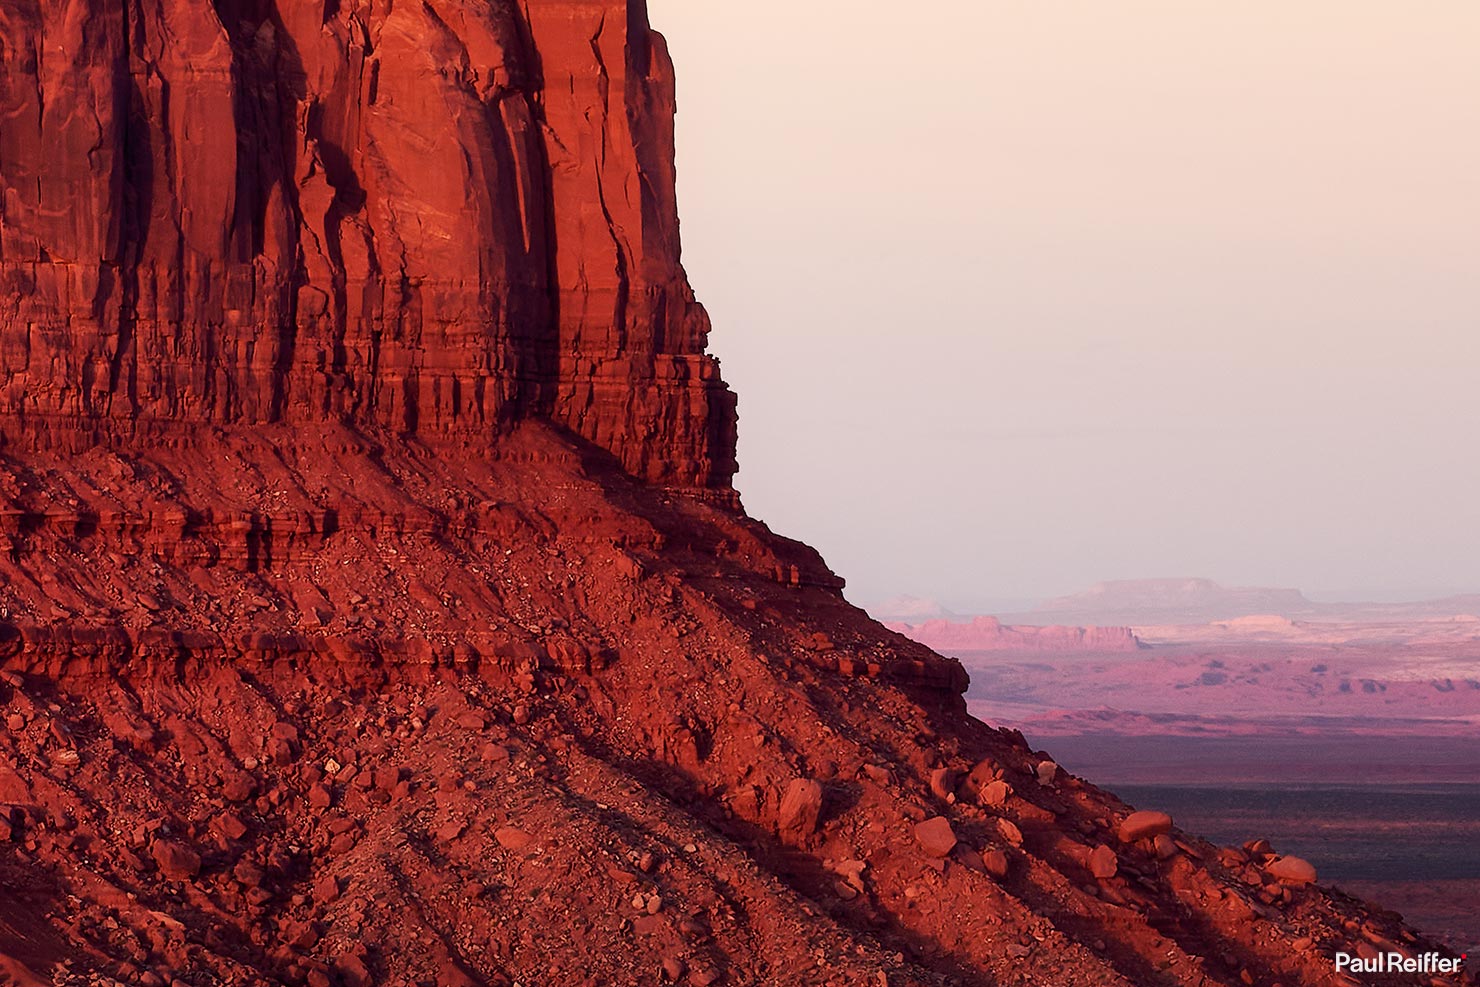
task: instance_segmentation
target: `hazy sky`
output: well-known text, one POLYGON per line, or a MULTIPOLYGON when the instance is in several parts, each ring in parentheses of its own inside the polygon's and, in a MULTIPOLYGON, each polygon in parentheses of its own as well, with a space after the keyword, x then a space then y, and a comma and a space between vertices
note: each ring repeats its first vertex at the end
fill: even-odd
POLYGON ((1480 7, 1474 0, 1070 0, 949 0, 909 5, 863 0, 650 0, 651 21, 669 37, 679 76, 680 197, 688 272, 717 325, 711 342, 741 400, 740 489, 750 512, 821 549, 861 603, 909 592, 967 610, 1076 590, 1103 579, 1195 575, 1229 582, 1392 597, 1480 589, 1480 7))

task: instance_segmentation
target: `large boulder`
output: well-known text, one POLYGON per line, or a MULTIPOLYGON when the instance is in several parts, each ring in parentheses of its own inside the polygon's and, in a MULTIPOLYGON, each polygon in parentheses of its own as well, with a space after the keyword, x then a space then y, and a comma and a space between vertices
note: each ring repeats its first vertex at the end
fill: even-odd
POLYGON ((1276 856, 1265 865, 1265 869, 1271 876, 1284 883, 1301 885, 1315 883, 1317 876, 1316 868, 1309 862, 1299 857, 1288 855, 1276 856))
POLYGON ((944 858, 954 849, 958 841, 955 833, 948 819, 937 815, 914 825, 914 835, 923 852, 930 858, 944 858))
POLYGON ((200 872, 202 864, 200 856, 189 848, 177 842, 166 840, 159 840, 153 845, 152 854, 163 875, 170 880, 185 881, 196 877, 200 872))
POLYGON ((1127 843, 1133 843, 1143 839, 1153 839, 1157 836, 1171 832, 1173 824, 1172 817, 1164 812, 1143 810, 1132 813, 1119 826, 1118 833, 1120 840, 1127 843))
POLYGON ((781 803, 778 821, 780 836, 793 842, 798 842, 813 834, 817 827, 822 809, 824 792, 820 783, 810 779, 794 779, 788 786, 781 803))

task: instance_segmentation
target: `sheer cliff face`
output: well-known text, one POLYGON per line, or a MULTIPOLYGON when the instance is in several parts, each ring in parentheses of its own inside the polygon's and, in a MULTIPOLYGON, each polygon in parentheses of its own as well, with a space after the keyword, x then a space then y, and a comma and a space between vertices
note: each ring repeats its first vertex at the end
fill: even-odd
POLYGON ((13 445, 65 447, 178 423, 346 423, 368 431, 478 440, 517 418, 548 417, 613 453, 632 474, 669 486, 727 488, 733 471, 734 402, 704 348, 708 324, 681 271, 672 161, 673 76, 662 39, 648 28, 642 4, 607 0, 373 0, 126 0, 0 0, 0 404, 0 421, 13 445))

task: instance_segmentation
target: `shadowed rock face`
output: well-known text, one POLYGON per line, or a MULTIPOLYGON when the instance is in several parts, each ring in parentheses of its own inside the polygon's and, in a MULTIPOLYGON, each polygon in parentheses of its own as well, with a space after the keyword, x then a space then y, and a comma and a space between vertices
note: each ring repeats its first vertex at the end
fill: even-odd
POLYGON ((482 0, 354 3, 335 0, 127 0, 5 0, 0 5, 0 272, 7 302, 0 312, 0 408, 10 437, 49 448, 103 430, 168 423, 343 423, 435 440, 450 433, 485 434, 519 416, 548 416, 611 452, 634 474, 669 486, 727 488, 733 469, 733 400, 703 349, 709 325, 681 271, 673 176, 673 76, 663 39, 648 29, 643 5, 601 1, 523 4, 482 0))

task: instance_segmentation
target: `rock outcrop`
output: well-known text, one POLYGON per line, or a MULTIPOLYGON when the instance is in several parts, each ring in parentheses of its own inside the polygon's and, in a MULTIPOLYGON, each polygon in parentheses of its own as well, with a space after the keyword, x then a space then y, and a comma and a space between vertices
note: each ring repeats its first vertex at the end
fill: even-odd
POLYGON ((744 515, 732 493, 734 407, 703 348, 707 325, 679 268, 671 154, 672 71, 636 0, 322 0, 0 0, 0 974, 0 981, 37 985, 620 987, 639 984, 1148 987, 1335 984, 1333 948, 1427 948, 1397 917, 1261 867, 1264 858, 1157 825, 1154 839, 1117 840, 1143 827, 1118 798, 1062 771, 1017 734, 967 717, 962 665, 889 632, 846 603, 822 559, 744 515))
POLYGON ((7 443, 35 449, 76 449, 103 433, 180 436, 181 426, 279 423, 300 429, 335 423, 437 443, 452 435, 493 445, 496 429, 519 417, 548 416, 615 455, 632 473, 669 486, 726 489, 734 469, 733 400, 704 349, 709 324, 680 267, 673 169, 674 75, 662 38, 648 28, 642 4, 600 0, 561 2, 266 0, 203 3, 76 0, 5 0, 0 5, 0 292, 0 418, 7 443))

